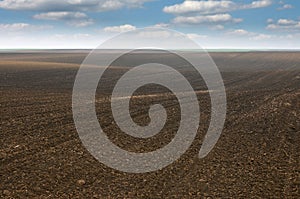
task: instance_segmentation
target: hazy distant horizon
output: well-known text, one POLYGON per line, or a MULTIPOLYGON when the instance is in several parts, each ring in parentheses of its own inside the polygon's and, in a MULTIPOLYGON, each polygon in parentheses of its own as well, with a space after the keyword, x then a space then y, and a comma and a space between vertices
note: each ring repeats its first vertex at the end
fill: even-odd
MULTIPOLYGON (((202 51, 213 52, 275 52, 279 51, 278 52, 284 51, 282 52, 295 52, 300 51, 300 47, 299 49, 283 49, 285 48, 279 49, 253 49, 255 48, 251 49, 231 48, 232 49, 224 48, 212 48, 204 49, 206 48, 202 49, 169 49, 171 50, 175 50, 191 52, 198 52, 204 50, 202 51)), ((89 51, 87 52, 94 50, 93 48, 14 48, 8 49, 10 48, 5 49, 1 49, 0 47, 0 53, 11 52, 18 52, 43 51, 52 51, 50 52, 57 51, 73 51, 71 52, 78 51, 89 51)), ((105 51, 124 50, 128 50, 126 49, 100 49, 105 51)))

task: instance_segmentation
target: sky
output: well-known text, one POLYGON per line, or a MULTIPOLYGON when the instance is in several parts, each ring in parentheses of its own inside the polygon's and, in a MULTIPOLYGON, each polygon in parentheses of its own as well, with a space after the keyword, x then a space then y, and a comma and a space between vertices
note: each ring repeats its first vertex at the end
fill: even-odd
POLYGON ((196 42, 203 48, 210 49, 300 49, 300 0, 294 0, 0 0, 0 49, 80 49, 95 48, 104 41, 120 33, 146 27, 158 27, 172 29, 183 33, 196 42))

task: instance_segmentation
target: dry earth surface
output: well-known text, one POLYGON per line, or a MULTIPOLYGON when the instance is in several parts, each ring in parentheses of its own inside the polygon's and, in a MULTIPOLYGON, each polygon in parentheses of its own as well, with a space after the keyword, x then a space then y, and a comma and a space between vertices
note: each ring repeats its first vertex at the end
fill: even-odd
MULTIPOLYGON (((169 166, 159 171, 143 174, 129 174, 114 170, 98 162, 83 146, 76 131, 72 114, 72 90, 77 70, 88 53, 84 51, 46 51, 42 52, 0 52, 0 198, 300 198, 300 135, 300 52, 261 52, 211 53, 223 76, 227 94, 227 117, 222 135, 212 152, 205 159, 198 159, 198 153, 209 123, 210 111, 209 95, 205 91, 206 87, 202 80, 190 70, 183 71, 195 87, 201 108, 201 116, 200 127, 196 138, 189 150, 178 160, 169 166)), ((115 124, 110 111, 109 93, 118 76, 128 69, 120 65, 113 67, 99 84, 96 107, 99 121, 109 138, 117 145, 129 151, 143 152, 152 151, 165 145, 174 137, 180 121, 178 101, 166 89, 152 85, 145 86, 136 92, 137 97, 132 98, 131 113, 135 122, 145 126, 149 121, 147 111, 150 105, 159 101, 166 107, 169 118, 161 133, 149 139, 137 139, 122 133, 115 124)))

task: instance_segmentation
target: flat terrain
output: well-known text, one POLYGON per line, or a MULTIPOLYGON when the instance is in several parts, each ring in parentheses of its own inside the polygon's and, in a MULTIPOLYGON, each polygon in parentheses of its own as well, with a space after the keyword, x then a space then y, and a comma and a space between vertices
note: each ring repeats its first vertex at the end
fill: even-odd
MULTIPOLYGON (((0 53, 0 198, 202 198, 300 198, 300 52, 272 52, 210 53, 222 73, 227 93, 228 109, 224 130, 216 146, 206 158, 198 160, 198 153, 209 122, 210 112, 209 96, 205 90, 205 84, 191 71, 185 71, 187 78, 195 84, 201 110, 201 121, 197 136, 191 147, 178 161, 159 171, 143 174, 129 174, 114 170, 98 162, 83 146, 76 131, 72 114, 72 89, 76 74, 81 63, 88 53, 84 51, 34 52, 0 53)), ((134 121, 145 126, 149 120, 146 108, 154 102, 161 100, 163 105, 167 108, 168 120, 161 133, 149 139, 137 139, 124 134, 116 126, 111 115, 108 95, 114 82, 126 69, 120 66, 112 68, 98 88, 96 107, 99 121, 109 138, 116 144, 126 150, 140 152, 152 151, 165 145, 174 137, 180 119, 178 115, 179 107, 174 96, 165 94, 169 91, 162 88, 144 87, 137 93, 140 97, 132 98, 131 111, 134 121)))

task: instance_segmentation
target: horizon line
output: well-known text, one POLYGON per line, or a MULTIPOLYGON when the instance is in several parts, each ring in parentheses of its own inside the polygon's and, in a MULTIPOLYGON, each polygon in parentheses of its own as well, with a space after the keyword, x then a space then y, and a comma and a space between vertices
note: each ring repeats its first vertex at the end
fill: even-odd
MULTIPOLYGON (((300 48, 204 48, 202 49, 169 49, 172 50, 186 50, 190 51, 197 50, 195 51, 204 50, 235 50, 239 51, 240 50, 245 51, 262 50, 269 51, 276 50, 274 51, 281 50, 287 51, 285 50, 292 51, 300 51, 300 48)), ((15 50, 20 51, 25 50, 23 51, 30 50, 97 50, 97 49, 98 48, 0 48, 0 51, 8 51, 15 50)), ((98 50, 126 50, 128 49, 114 48, 108 48, 104 49, 98 49, 98 50)), ((148 50, 150 49, 146 49, 144 50, 148 50)))
MULTIPOLYGON (((199 51, 218 52, 249 52, 253 51, 268 52, 280 51, 291 52, 300 51, 300 47, 299 49, 277 48, 272 48, 268 49, 264 48, 252 48, 248 49, 244 48, 204 48, 202 49, 168 49, 171 50, 190 51, 199 51)), ((89 48, 10 48, 0 48, 0 53, 3 52, 8 52, 15 51, 13 52, 24 51, 65 51, 88 51, 97 50, 97 49, 89 48)), ((99 50, 129 50, 127 49, 98 49, 99 50)))

